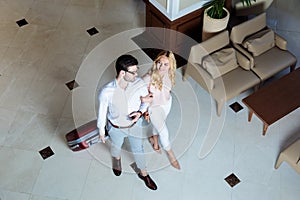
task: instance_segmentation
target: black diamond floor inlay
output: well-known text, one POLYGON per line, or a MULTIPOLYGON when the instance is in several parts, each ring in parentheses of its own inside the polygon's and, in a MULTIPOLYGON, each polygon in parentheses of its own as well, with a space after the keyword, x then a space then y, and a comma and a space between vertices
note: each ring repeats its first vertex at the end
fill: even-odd
POLYGON ((19 27, 21 27, 28 24, 28 22, 24 19, 22 19, 15 22, 17 23, 19 27))
POLYGON ((91 36, 96 34, 100 32, 94 27, 92 28, 87 30, 87 31, 89 34, 91 36))
POLYGON ((71 81, 67 83, 66 82, 66 86, 70 89, 68 90, 73 90, 75 88, 79 86, 79 84, 74 80, 71 81))
POLYGON ((243 109, 243 107, 237 102, 234 103, 229 106, 233 109, 232 110, 236 112, 236 113, 243 109))
POLYGON ((50 147, 50 146, 47 147, 39 151, 40 154, 44 160, 52 156, 53 154, 54 156, 54 153, 50 147))
POLYGON ((234 174, 233 173, 231 174, 224 179, 231 187, 235 187, 234 186, 241 182, 238 177, 234 174))

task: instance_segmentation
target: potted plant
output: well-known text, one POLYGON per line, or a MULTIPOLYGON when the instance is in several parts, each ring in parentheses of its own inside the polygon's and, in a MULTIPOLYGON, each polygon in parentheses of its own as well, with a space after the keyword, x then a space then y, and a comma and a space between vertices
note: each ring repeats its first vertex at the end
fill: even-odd
MULTIPOLYGON (((205 9, 204 13, 203 30, 205 32, 211 33, 218 32, 224 30, 227 26, 229 19, 230 15, 229 12, 225 7, 225 0, 212 0, 203 5, 205 9)), ((249 6, 251 5, 251 1, 257 1, 255 0, 240 0, 244 6, 249 6)))

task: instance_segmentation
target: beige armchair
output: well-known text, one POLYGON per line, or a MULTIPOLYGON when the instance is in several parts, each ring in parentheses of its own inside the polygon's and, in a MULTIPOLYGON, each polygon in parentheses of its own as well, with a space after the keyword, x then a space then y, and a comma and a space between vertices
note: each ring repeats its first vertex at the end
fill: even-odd
POLYGON ((279 154, 279 158, 278 156, 275 166, 275 169, 278 169, 280 165, 281 165, 283 161, 287 162, 296 172, 300 174, 300 138, 293 143, 291 144, 279 154))
POLYGON ((212 37, 207 40, 192 47, 189 56, 187 65, 184 71, 183 79, 186 80, 190 76, 205 90, 214 98, 217 104, 217 114, 220 116, 224 105, 226 101, 259 84, 261 80, 250 70, 250 62, 247 58, 230 46, 228 30, 226 30, 212 37))
POLYGON ((297 60, 293 54, 287 50, 287 41, 283 38, 278 35, 271 29, 267 27, 266 20, 266 13, 263 13, 247 21, 233 27, 231 31, 230 38, 234 47, 246 56, 247 56, 250 62, 250 67, 253 72, 263 81, 273 76, 277 73, 289 67, 290 67, 290 71, 294 70, 297 60))

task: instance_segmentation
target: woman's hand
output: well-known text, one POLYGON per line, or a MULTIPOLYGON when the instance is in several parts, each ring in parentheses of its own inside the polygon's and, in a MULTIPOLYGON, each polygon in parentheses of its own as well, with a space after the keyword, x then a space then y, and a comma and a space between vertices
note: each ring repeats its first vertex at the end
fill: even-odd
POLYGON ((152 103, 153 99, 153 95, 154 94, 150 93, 148 95, 143 97, 141 96, 140 98, 143 103, 152 103))
POLYGON ((147 111, 143 113, 143 116, 145 120, 146 120, 149 124, 150 120, 149 112, 147 111))

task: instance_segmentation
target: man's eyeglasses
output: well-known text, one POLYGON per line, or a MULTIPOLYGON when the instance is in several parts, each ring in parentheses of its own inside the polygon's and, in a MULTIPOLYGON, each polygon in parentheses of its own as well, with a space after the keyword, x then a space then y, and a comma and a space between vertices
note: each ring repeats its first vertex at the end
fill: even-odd
POLYGON ((138 73, 139 68, 137 66, 137 70, 136 71, 132 71, 124 70, 124 71, 129 73, 133 75, 137 75, 138 73))

